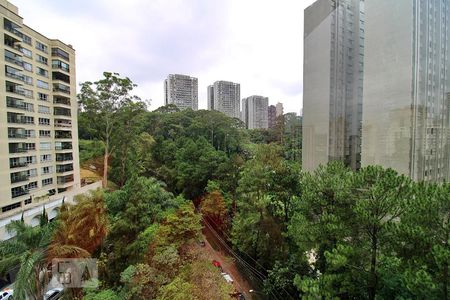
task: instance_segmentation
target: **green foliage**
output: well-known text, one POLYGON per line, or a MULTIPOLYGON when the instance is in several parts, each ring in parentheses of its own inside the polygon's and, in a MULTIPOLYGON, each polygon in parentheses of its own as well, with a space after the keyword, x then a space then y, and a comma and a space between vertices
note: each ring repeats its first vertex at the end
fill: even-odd
POLYGON ((86 140, 80 139, 79 142, 79 151, 80 163, 82 164, 87 161, 103 156, 105 150, 104 149, 104 145, 101 141, 95 140, 86 140))
POLYGON ((105 289, 107 290, 85 290, 85 294, 83 298, 85 300, 123 300, 116 292, 110 289, 105 289))
POLYGON ((145 246, 145 242, 152 239, 154 229, 153 224, 162 221, 166 215, 177 208, 184 200, 175 197, 170 193, 164 190, 163 185, 159 182, 152 178, 136 177, 132 177, 121 190, 106 195, 106 203, 110 215, 110 219, 112 226, 107 241, 107 248, 111 249, 108 260, 109 265, 106 269, 108 273, 107 277, 109 282, 117 282, 119 279, 117 275, 129 265, 140 261, 145 253, 142 251, 145 246), (145 230, 149 230, 146 233, 142 234, 145 230))

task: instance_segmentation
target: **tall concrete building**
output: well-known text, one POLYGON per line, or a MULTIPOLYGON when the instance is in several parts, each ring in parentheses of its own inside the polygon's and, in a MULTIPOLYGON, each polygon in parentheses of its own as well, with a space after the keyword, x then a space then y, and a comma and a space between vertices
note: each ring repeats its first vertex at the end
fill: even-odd
POLYGON ((277 111, 276 106, 272 105, 271 104, 268 108, 268 127, 270 128, 274 128, 276 125, 277 115, 277 111))
POLYGON ((179 109, 189 109, 198 110, 198 79, 190 76, 177 74, 170 74, 164 83, 165 97, 165 105, 172 104, 176 105, 179 109))
POLYGON ((207 109, 210 110, 214 110, 214 85, 211 85, 207 87, 207 109))
POLYGON ((246 98, 242 99, 242 120, 246 125, 246 129, 268 129, 268 103, 269 101, 267 97, 259 96, 251 96, 246 98))
POLYGON ((15 215, 20 220, 20 212, 26 212, 25 219, 32 215, 28 212, 35 210, 41 214, 43 205, 47 206, 52 201, 61 201, 67 194, 72 194, 80 188, 80 177, 78 147, 77 101, 76 94, 75 61, 75 51, 72 47, 56 39, 50 39, 31 28, 23 24, 23 19, 19 15, 18 8, 5 0, 0 0, 0 17, 3 24, 1 36, 4 40, 1 44, 3 72, 0 72, 0 94, 3 100, 0 104, 0 138, 2 142, 0 146, 0 219, 4 228, 6 217, 15 215))
POLYGON ((235 118, 240 118, 240 84, 226 81, 217 81, 212 85, 208 86, 207 92, 208 102, 208 110, 216 110, 222 112, 230 117, 235 118))
POLYGON ((450 80, 449 76, 450 62, 449 24, 450 20, 450 1, 424 0, 399 1, 385 0, 366 0, 366 25, 364 84, 362 141, 362 166, 379 165, 392 168, 416 180, 450 182, 449 105, 450 80))
POLYGON ((283 103, 278 102, 276 105, 276 117, 282 116, 284 113, 283 103))
POLYGON ((361 154, 361 132, 363 84, 364 44, 365 27, 364 22, 364 0, 318 0, 305 10, 304 29, 304 58, 303 133, 303 150, 302 154, 303 166, 305 170, 314 170, 321 164, 325 164, 334 160, 341 160, 347 165, 356 170, 360 168, 361 154))

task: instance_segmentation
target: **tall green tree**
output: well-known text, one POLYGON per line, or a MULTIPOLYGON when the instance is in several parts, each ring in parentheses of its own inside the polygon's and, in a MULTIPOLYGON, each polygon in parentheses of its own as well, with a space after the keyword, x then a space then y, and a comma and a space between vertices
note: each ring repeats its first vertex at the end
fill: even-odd
POLYGON ((121 124, 121 118, 122 114, 128 114, 136 108, 145 109, 145 103, 141 101, 139 97, 131 94, 136 85, 127 77, 123 78, 117 73, 103 72, 103 78, 95 82, 87 82, 81 83, 81 89, 78 95, 81 110, 91 122, 90 125, 92 129, 90 133, 105 144, 103 178, 103 187, 107 187, 108 173, 108 161, 110 156, 116 149, 116 144, 113 139, 114 133, 121 124))
POLYGON ((4 274, 14 267, 19 266, 19 268, 14 285, 14 298, 19 299, 42 299, 47 284, 49 279, 46 272, 47 268, 47 248, 51 240, 54 228, 54 224, 50 223, 40 226, 32 227, 19 221, 14 221, 7 225, 8 232, 15 233, 15 237, 9 240, 0 242, 0 272, 4 274))

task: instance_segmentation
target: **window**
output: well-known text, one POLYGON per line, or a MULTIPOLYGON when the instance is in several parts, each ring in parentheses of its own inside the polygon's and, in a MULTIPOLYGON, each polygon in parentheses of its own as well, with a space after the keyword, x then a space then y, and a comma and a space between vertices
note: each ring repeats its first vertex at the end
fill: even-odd
POLYGON ((28 178, 29 177, 36 177, 37 175, 37 169, 31 169, 27 171, 28 178))
POLYGON ((47 58, 40 55, 37 55, 36 61, 46 65, 48 64, 48 60, 47 58))
MULTIPOLYGON (((12 198, 14 198, 23 195, 28 194, 28 190, 22 187, 11 188, 12 198)), ((11 210, 12 210, 21 206, 21 202, 18 202, 16 203, 2 207, 2 211, 3 213, 8 211, 11 210)))
POLYGON ((28 185, 28 189, 30 190, 37 189, 38 187, 38 182, 36 181, 34 182, 30 182, 28 185))
POLYGON ((31 90, 26 89, 22 88, 22 94, 26 97, 32 99, 33 99, 33 91, 31 90))
POLYGON ((38 112, 41 113, 45 114, 49 114, 51 113, 50 111, 50 107, 46 106, 40 105, 38 107, 38 112))
POLYGON ((14 68, 7 65, 5 65, 5 75, 12 78, 19 80, 23 80, 23 77, 19 69, 14 68))
POLYGON ((50 125, 50 119, 46 118, 39 118, 39 125, 50 125))
POLYGON ((66 72, 70 72, 70 68, 68 64, 59 60, 52 60, 52 68, 55 69, 60 69, 66 72))
POLYGON ((32 51, 29 50, 25 48, 22 48, 20 49, 24 56, 30 58, 32 58, 32 51))
POLYGON ((22 75, 23 80, 26 84, 31 85, 33 85, 33 78, 29 76, 25 75, 22 75))
POLYGON ((25 136, 28 138, 35 138, 35 130, 25 130, 25 136))
POLYGON ((40 150, 51 150, 51 142, 40 142, 40 150))
POLYGON ((42 186, 44 186, 51 185, 53 182, 53 178, 46 178, 48 179, 43 179, 42 182, 42 186))
POLYGON ((35 164, 36 162, 36 156, 27 156, 26 159, 26 163, 29 164, 35 164))
POLYGON ((39 130, 39 136, 42 137, 51 137, 51 131, 49 130, 39 130))
POLYGON ((49 76, 48 71, 42 68, 38 67, 36 69, 36 73, 41 76, 48 78, 49 76))
POLYGON ((69 54, 65 51, 61 50, 63 49, 56 48, 52 48, 52 56, 56 56, 65 59, 63 60, 69 61, 69 54))
POLYGON ((35 145, 35 143, 24 143, 24 147, 27 151, 31 151, 36 150, 35 145))
POLYGON ((39 100, 46 101, 48 101, 48 94, 40 93, 38 93, 39 100))
POLYGON ((34 117, 28 116, 22 116, 22 120, 24 124, 34 124, 34 117))
POLYGON ((53 91, 55 92, 59 92, 63 93, 71 95, 70 94, 70 86, 64 85, 65 84, 55 83, 57 84, 53 84, 53 91))
POLYGON ((42 43, 38 41, 36 41, 36 49, 37 49, 45 53, 48 53, 48 46, 47 46, 42 43))
POLYGON ((46 89, 48 90, 49 88, 49 84, 46 82, 39 80, 37 80, 37 85, 39 88, 46 89))
POLYGON ((50 154, 45 154, 40 156, 40 161, 41 163, 50 162, 52 161, 52 155, 50 154))
POLYGON ((23 42, 29 45, 33 44, 32 43, 31 37, 28 36, 24 34, 22 34, 23 38, 23 42))
POLYGON ((26 71, 31 72, 32 72, 33 66, 32 68, 32 64, 25 62, 23 62, 23 67, 26 71))
POLYGON ((52 174, 53 172, 53 167, 51 166, 45 166, 47 167, 42 167, 41 170, 41 174, 43 175, 48 174, 52 174))

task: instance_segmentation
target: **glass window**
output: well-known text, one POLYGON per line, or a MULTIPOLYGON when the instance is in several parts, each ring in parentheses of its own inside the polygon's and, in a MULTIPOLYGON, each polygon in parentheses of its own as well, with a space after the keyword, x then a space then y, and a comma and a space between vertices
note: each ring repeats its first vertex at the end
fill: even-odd
POLYGON ((33 69, 32 64, 25 62, 23 62, 23 68, 27 71, 32 72, 33 69))
POLYGON ((43 154, 45 155, 41 155, 40 158, 40 162, 42 163, 47 162, 51 162, 52 160, 52 155, 50 154, 43 154))
POLYGON ((46 101, 48 101, 48 94, 40 93, 38 93, 39 100, 46 101))
POLYGON ((46 89, 48 90, 49 88, 49 84, 46 82, 39 80, 37 80, 37 85, 39 88, 46 89))
POLYGON ((48 179, 43 179, 42 182, 42 186, 46 186, 52 184, 53 182, 53 178, 46 178, 48 179))
POLYGON ((32 43, 31 37, 28 36, 24 34, 22 34, 23 36, 23 42, 29 45, 33 44, 32 43))
POLYGON ((50 119, 46 118, 39 118, 39 125, 50 125, 50 119))
POLYGON ((25 48, 21 48, 21 53, 22 51, 23 55, 29 58, 32 58, 32 51, 29 50, 25 48))
POLYGON ((38 67, 37 66, 36 71, 37 74, 48 78, 49 76, 49 75, 48 71, 42 68, 38 67))
POLYGON ((38 112, 41 113, 45 114, 49 114, 51 113, 50 111, 50 107, 46 106, 40 105, 38 107, 38 112))
POLYGON ((51 142, 40 142, 40 150, 51 150, 51 142))
POLYGON ((44 44, 38 41, 36 41, 36 49, 37 49, 46 53, 48 53, 48 46, 44 45, 44 44))
POLYGON ((46 65, 48 64, 48 60, 47 58, 40 55, 37 55, 36 61, 37 61, 41 63, 46 65))

